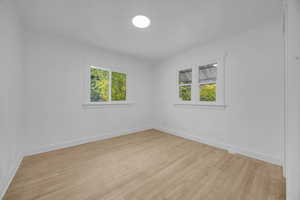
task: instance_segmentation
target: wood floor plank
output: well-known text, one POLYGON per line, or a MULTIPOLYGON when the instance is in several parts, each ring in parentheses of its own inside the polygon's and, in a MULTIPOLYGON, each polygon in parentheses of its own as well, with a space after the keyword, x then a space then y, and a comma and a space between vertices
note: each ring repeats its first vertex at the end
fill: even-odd
POLYGON ((133 134, 85 144, 32 156, 25 157, 5 196, 4 200, 108 200, 233 200, 284 200, 284 183, 281 167, 239 155, 232 155, 223 150, 154 130, 149 130, 133 134))

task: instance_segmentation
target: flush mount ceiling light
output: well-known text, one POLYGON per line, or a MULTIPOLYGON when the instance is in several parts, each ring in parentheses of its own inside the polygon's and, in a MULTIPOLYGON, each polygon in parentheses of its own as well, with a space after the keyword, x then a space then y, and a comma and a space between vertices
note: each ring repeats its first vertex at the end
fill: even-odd
POLYGON ((149 18, 145 16, 141 15, 138 15, 134 17, 133 16, 132 21, 133 25, 138 28, 146 28, 150 26, 151 22, 149 18))

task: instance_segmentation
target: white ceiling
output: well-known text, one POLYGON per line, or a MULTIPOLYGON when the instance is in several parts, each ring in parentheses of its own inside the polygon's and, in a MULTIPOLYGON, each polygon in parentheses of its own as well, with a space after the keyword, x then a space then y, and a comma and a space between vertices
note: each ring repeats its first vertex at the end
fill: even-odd
POLYGON ((22 18, 25 26, 34 29, 41 31, 45 31, 85 42, 118 52, 142 58, 157 60, 162 59, 199 44, 240 32, 275 19, 279 19, 280 15, 281 5, 280 0, 19 0, 22 18), (150 28, 141 30, 132 26, 131 21, 132 17, 138 14, 142 14, 148 16, 151 20, 151 24, 150 28))

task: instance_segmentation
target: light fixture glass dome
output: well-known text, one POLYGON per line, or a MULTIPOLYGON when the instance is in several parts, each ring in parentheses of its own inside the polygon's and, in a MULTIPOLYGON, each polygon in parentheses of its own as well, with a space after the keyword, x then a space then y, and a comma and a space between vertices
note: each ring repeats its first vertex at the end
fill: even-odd
POLYGON ((136 15, 138 16, 133 17, 132 22, 135 27, 140 28, 146 28, 150 26, 151 22, 149 18, 145 16, 141 15, 136 15))

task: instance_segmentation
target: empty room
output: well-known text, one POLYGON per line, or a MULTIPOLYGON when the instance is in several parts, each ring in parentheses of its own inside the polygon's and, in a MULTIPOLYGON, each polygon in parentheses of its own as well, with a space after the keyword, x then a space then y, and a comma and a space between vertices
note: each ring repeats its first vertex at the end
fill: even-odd
POLYGON ((0 199, 7 200, 300 200, 300 23, 300 0, 294 0, 66 0, 0 0, 0 199))

